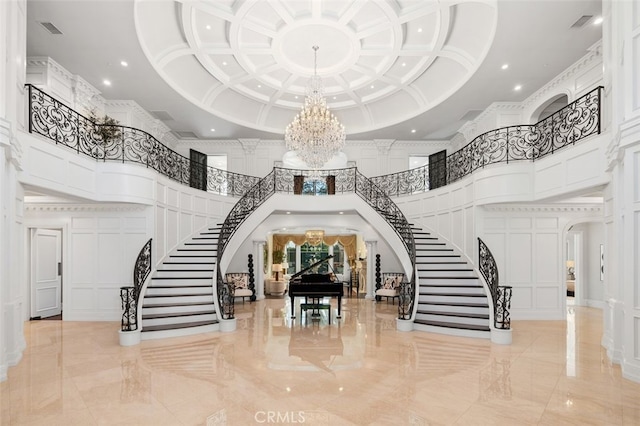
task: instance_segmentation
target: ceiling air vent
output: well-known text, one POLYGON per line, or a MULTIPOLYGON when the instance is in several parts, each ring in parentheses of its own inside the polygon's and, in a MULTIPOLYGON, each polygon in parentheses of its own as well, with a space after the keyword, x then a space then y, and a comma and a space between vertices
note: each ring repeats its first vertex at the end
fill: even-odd
POLYGON ((573 28, 579 28, 583 26, 590 20, 593 18, 593 15, 583 15, 570 27, 573 28))
POLYGON ((40 22, 40 23, 50 34, 55 35, 61 35, 63 34, 53 23, 49 22, 40 22))
POLYGON ((198 139, 198 137, 194 132, 188 131, 176 131, 175 133, 182 139, 198 139))
POLYGON ((172 116, 166 111, 159 110, 157 111, 150 111, 150 113, 153 117, 162 121, 169 121, 174 120, 172 116))

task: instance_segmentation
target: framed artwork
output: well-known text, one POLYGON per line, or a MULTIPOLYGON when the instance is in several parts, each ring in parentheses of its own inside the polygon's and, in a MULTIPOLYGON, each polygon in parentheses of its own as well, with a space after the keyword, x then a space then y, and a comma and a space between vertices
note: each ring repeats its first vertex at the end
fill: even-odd
POLYGON ((600 246, 600 280, 603 281, 604 281, 604 246, 602 243, 600 246))

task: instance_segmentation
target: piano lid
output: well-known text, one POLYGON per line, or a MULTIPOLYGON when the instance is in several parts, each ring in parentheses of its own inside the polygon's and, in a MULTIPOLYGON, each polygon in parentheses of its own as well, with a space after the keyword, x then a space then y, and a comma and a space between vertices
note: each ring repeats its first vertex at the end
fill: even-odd
POLYGON ((292 275, 291 274, 290 280, 291 280, 304 274, 308 271, 317 266, 325 262, 334 257, 333 255, 329 255, 324 258, 320 259, 320 260, 315 262, 311 265, 292 275))

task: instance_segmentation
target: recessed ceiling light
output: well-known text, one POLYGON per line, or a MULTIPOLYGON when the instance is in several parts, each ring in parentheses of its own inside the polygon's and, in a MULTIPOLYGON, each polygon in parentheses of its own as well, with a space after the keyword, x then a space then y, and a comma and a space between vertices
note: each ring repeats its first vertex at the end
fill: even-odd
POLYGON ((257 87, 260 88, 262 87, 259 83, 257 87))
POLYGON ((103 84, 107 86, 110 86, 111 84, 111 82, 109 80, 105 79, 104 81, 103 79, 103 84))
POLYGON ((213 128, 209 129, 213 132, 215 132, 215 128, 213 128))
POLYGON ((371 89, 375 89, 373 88, 376 86, 372 85, 370 87, 371 89))
POLYGON ((224 60, 222 63, 223 66, 226 66, 227 64, 226 60, 225 62, 224 60))
POLYGON ((509 68, 509 64, 503 64, 501 67, 502 70, 505 70, 509 68))
POLYGON ((345 213, 342 211, 340 211, 339 214, 342 215, 345 213))
POLYGON ((333 96, 334 101, 336 99, 338 98, 335 96, 333 96))
POLYGON ((298 99, 298 96, 296 94, 295 99, 298 99))
POLYGON ((416 133, 416 129, 412 129, 411 132, 412 133, 416 133))
POLYGON ((122 61, 120 62, 121 66, 126 67, 128 67, 128 63, 126 61, 122 61))
POLYGON ((603 22, 603 18, 601 17, 596 17, 593 23, 595 25, 599 25, 603 22))
POLYGON ((520 91, 522 88, 522 86, 520 85, 516 85, 514 88, 515 91, 520 91))
POLYGON ((403 62, 402 65, 402 67, 405 67, 406 66, 406 62, 403 62))
POLYGON ((211 29, 211 25, 206 25, 206 29, 209 30, 211 29))
POLYGON ((289 211, 286 212, 287 216, 288 215, 292 213, 289 211))
POLYGON ((420 34, 422 32, 422 28, 419 28, 418 31, 420 34))

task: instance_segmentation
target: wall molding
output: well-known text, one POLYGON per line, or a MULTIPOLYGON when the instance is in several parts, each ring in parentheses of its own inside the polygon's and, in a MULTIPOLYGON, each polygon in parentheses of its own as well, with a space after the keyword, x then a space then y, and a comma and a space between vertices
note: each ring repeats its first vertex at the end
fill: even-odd
POLYGON ((603 206, 599 205, 521 205, 517 206, 507 205, 488 205, 483 206, 486 211, 493 212, 534 212, 539 213, 550 212, 555 213, 559 212, 568 213, 585 213, 583 212, 599 213, 603 213, 603 206))
POLYGON ((80 204, 65 204, 25 203, 24 208, 25 212, 80 212, 84 211, 89 212, 103 212, 107 211, 126 212, 136 212, 143 211, 150 206, 134 204, 136 205, 121 204, 107 205, 102 204, 98 205, 80 204))

